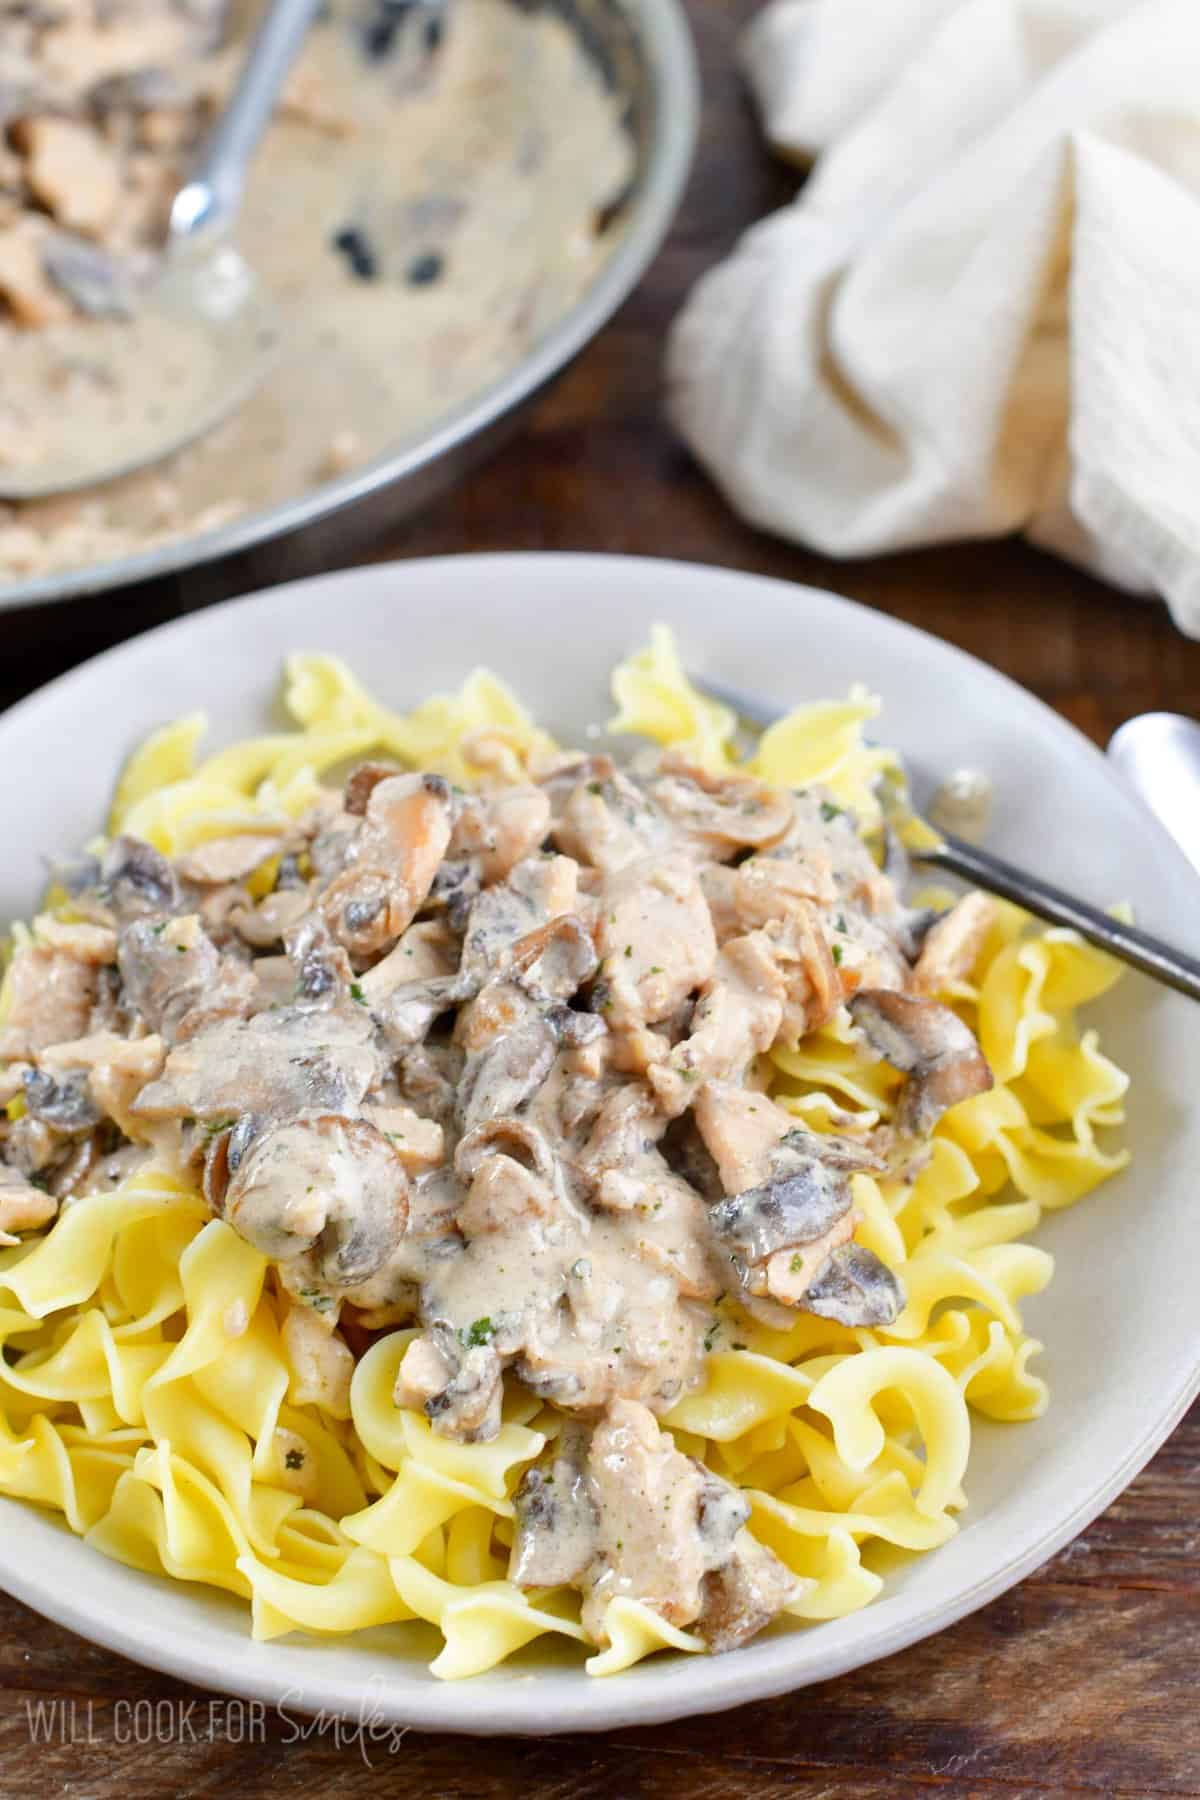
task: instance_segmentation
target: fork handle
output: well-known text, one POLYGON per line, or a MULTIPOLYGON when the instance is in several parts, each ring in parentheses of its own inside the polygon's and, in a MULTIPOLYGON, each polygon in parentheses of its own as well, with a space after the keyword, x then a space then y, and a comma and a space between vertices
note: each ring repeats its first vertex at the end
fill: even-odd
POLYGON ((938 847, 909 853, 913 861, 938 867, 1017 904, 1052 924, 1074 929, 1082 938, 1190 997, 1200 1001, 1200 961, 1172 947, 1152 935, 1127 924, 983 850, 949 834, 942 834, 938 847))

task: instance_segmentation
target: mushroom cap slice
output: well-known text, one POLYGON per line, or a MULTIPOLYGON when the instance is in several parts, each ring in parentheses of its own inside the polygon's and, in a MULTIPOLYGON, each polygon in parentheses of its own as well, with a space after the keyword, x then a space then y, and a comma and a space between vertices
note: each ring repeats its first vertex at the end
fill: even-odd
POLYGON ((386 1262, 408 1227, 409 1185, 405 1166, 387 1138, 370 1121, 325 1115, 298 1119, 266 1128, 251 1144, 230 1174, 223 1215, 234 1228, 272 1260, 287 1261, 311 1251, 320 1278, 336 1288, 352 1287, 373 1275, 386 1262))
POLYGON ((992 1088, 993 1074, 973 1033, 949 1007, 932 1000, 883 989, 864 989, 849 1002, 850 1013, 869 1043, 883 1059, 909 1076, 900 1097, 894 1121, 901 1136, 926 1137, 949 1108, 992 1088))
POLYGON ((868 1328, 889 1325, 898 1317, 905 1303, 904 1292, 897 1278, 875 1253, 852 1241, 833 1251, 804 1293, 802 1303, 803 1309, 847 1326, 868 1328))
POLYGON ((816 1159, 713 1205, 710 1211, 711 1226, 718 1236, 748 1263, 758 1263, 779 1250, 812 1242, 824 1236, 851 1208, 851 1193, 845 1176, 838 1170, 816 1159))

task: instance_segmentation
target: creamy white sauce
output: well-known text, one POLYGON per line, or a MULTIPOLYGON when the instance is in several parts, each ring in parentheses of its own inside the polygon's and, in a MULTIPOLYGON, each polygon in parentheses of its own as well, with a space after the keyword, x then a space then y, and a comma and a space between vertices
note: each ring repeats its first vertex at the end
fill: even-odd
MULTIPOLYGON (((395 64, 364 59, 360 16, 341 0, 330 18, 317 24, 289 89, 290 103, 269 128, 251 170, 238 241, 281 307, 287 336, 281 359, 238 414, 166 463, 86 494, 0 509, 0 574, 34 574, 119 554, 296 495, 396 444, 503 373, 583 292, 612 246, 597 224, 630 179, 633 152, 613 97, 569 28, 550 12, 526 12, 499 0, 471 0, 455 9, 424 86, 405 92, 395 64)), ((77 431, 117 444, 138 438, 169 392, 201 393, 211 380, 204 349, 149 315, 126 323, 70 318, 35 331, 4 323, 0 307, 0 458, 17 468, 67 444, 77 431)), ((212 68, 212 86, 223 89, 236 65, 236 50, 212 68)))

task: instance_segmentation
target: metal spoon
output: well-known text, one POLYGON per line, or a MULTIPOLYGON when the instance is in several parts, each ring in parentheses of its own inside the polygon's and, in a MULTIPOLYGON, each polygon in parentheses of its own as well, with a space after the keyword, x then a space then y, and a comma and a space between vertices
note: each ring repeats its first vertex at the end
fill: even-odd
POLYGON ((244 401, 266 374, 281 336, 276 308, 233 241, 248 166, 288 72, 322 0, 273 0, 248 51, 235 92, 206 140, 189 178, 174 199, 161 269, 152 287, 139 300, 139 312, 155 311, 196 339, 190 366, 204 369, 199 391, 184 387, 175 407, 169 390, 160 396, 161 414, 125 441, 80 442, 68 456, 0 471, 0 496, 7 499, 32 499, 110 480, 165 457, 206 432, 244 401))
MULTIPOLYGON (((1200 961, 1021 869, 952 835, 942 832, 937 847, 909 853, 913 860, 932 865, 1011 901, 1051 923, 1073 929, 1086 940, 1195 1000, 1200 1000, 1200 961)), ((692 677, 697 688, 728 706, 757 729, 764 729, 784 716, 782 711, 722 684, 692 677)))
POLYGON ((1118 729, 1110 740, 1107 753, 1129 785, 1153 811, 1200 873, 1200 724, 1179 714, 1151 713, 1134 717, 1118 729))

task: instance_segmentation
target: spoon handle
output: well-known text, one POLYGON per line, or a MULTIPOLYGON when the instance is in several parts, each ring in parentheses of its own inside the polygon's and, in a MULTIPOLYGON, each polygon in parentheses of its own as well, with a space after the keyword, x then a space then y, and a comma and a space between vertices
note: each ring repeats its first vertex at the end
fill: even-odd
POLYGON ((272 0, 248 51, 235 90, 201 148, 186 184, 178 191, 171 209, 169 236, 172 245, 201 231, 219 230, 231 224, 239 208, 247 167, 273 110, 277 97, 322 0, 272 0))
POLYGON ((926 851, 910 851, 913 860, 938 867, 1015 903, 1051 923, 1073 929, 1087 941, 1192 998, 1200 1001, 1200 961, 980 848, 943 833, 939 845, 926 851))
POLYGON ((1124 723, 1112 736, 1106 753, 1125 779, 1155 813, 1200 873, 1200 724, 1185 716, 1161 712, 1140 715, 1124 723))

